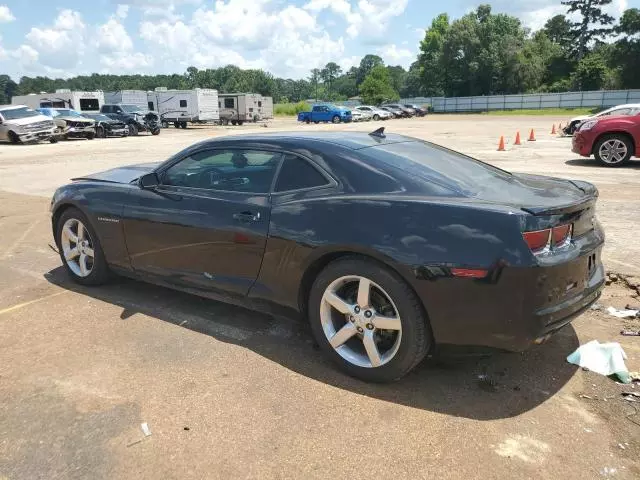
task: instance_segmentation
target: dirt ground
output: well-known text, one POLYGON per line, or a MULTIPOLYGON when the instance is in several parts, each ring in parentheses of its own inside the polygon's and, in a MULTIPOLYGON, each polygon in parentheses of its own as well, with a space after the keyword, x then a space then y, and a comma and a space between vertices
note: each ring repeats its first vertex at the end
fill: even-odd
MULTIPOLYGON (((364 478, 368 476, 431 479, 640 478, 640 402, 624 401, 621 392, 640 392, 640 384, 624 385, 566 363, 566 356, 588 340, 620 342, 626 352, 629 370, 640 370, 640 337, 620 336, 622 328, 640 330, 640 320, 621 320, 597 310, 587 312, 545 344, 521 354, 498 354, 484 359, 445 358, 426 362, 395 385, 368 385, 338 373, 316 350, 306 326, 130 280, 118 279, 101 288, 82 288, 69 282, 48 243, 52 242, 47 208, 53 190, 73 177, 125 164, 158 161, 199 140, 228 134, 313 129, 373 130, 377 123, 308 126, 278 119, 265 127, 257 125, 229 128, 201 126, 184 130, 166 129, 158 136, 20 146, 0 145, 0 479, 364 478), (152 435, 145 437, 140 424, 147 423, 152 435)), ((550 135, 551 125, 567 118, 455 116, 385 122, 386 130, 435 141, 513 171, 537 173, 590 181, 600 188, 599 217, 608 236, 604 256, 607 270, 621 274, 607 287, 599 304, 614 307, 640 306, 635 289, 640 277, 640 240, 635 232, 640 196, 640 164, 610 170, 570 153, 570 139, 550 135), (525 139, 533 127, 538 141, 512 146, 517 129, 525 139), (506 153, 495 151, 501 134, 508 141, 506 153)))

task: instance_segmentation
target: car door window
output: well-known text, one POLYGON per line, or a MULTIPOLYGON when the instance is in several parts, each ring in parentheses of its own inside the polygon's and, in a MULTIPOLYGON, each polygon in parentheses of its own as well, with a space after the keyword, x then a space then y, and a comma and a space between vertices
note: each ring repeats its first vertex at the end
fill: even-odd
POLYGON ((251 193, 269 193, 281 157, 281 153, 253 150, 227 149, 225 150, 205 150, 190 155, 166 170, 162 176, 162 184, 171 186, 251 193))
POLYGON ((281 167, 274 192, 281 192, 324 186, 330 183, 328 179, 316 168, 308 161, 295 155, 289 154, 285 154, 282 167, 281 167))

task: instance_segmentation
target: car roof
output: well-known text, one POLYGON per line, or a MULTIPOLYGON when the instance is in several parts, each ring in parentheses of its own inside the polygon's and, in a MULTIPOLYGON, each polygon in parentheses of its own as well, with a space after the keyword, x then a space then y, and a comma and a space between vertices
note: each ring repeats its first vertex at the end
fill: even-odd
POLYGON ((22 108, 29 108, 28 106, 24 105, 0 105, 0 110, 6 110, 22 108))
POLYGON ((403 142, 412 142, 417 140, 407 136, 390 133, 385 133, 383 137, 371 135, 365 132, 322 132, 307 132, 303 133, 295 132, 279 132, 259 134, 237 135, 226 136, 200 142, 198 145, 203 146, 209 145, 214 146, 219 143, 236 142, 240 141, 250 143, 250 142, 261 143, 271 143, 275 145, 298 145, 305 142, 315 142, 328 143, 355 150, 375 146, 403 142))

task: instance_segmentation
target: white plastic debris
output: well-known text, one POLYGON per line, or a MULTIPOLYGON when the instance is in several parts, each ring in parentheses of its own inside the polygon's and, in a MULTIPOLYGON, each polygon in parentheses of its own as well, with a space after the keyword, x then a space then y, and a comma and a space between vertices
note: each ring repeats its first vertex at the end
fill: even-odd
POLYGON ((581 346, 574 352, 567 357, 568 362, 574 364, 605 376, 616 374, 623 383, 630 383, 631 379, 627 368, 624 361, 627 357, 619 343, 608 343, 600 344, 596 339, 581 346))
POLYGON ((618 318, 630 318, 638 316, 639 310, 633 310, 629 309, 619 310, 615 308, 610 306, 606 310, 607 313, 618 318))
POLYGON ((141 424, 141 428, 146 438, 147 437, 151 435, 151 433, 150 429, 147 423, 146 422, 141 424))

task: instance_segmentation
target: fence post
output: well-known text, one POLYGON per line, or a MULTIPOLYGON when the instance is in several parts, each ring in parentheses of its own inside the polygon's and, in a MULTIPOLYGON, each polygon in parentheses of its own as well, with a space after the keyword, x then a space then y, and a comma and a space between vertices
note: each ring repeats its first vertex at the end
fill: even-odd
POLYGON ((625 103, 629 103, 629 100, 630 90, 627 90, 626 95, 626 99, 625 103))
POLYGON ((581 102, 580 107, 583 108, 584 108, 584 91, 581 91, 581 102))

